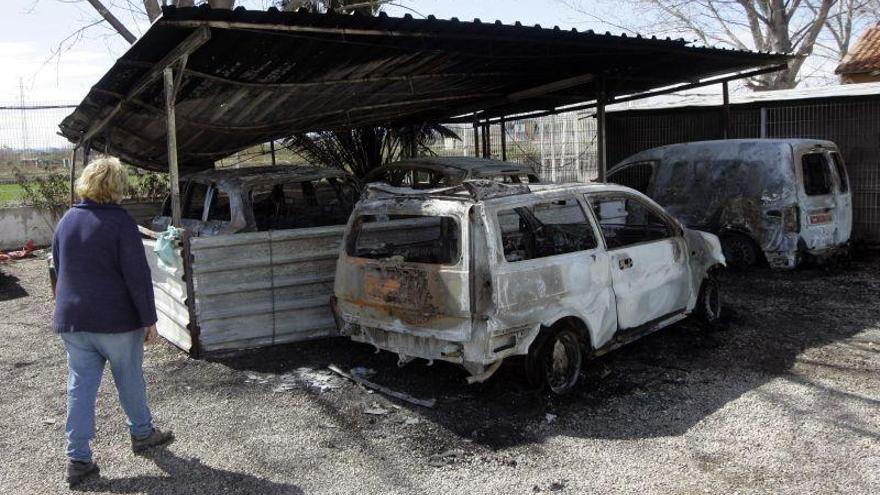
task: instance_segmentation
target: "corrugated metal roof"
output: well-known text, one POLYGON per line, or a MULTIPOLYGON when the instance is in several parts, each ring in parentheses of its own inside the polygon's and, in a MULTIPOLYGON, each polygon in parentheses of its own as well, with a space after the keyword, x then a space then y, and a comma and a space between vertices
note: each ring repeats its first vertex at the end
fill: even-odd
POLYGON ((848 53, 837 67, 835 71, 836 74, 850 74, 880 71, 880 25, 876 25, 866 30, 860 37, 856 44, 848 53))
POLYGON ((663 40, 531 27, 451 20, 400 18, 298 12, 227 10, 200 8, 164 8, 163 14, 93 88, 77 109, 60 124, 62 134, 76 143, 106 120, 108 124, 91 137, 92 148, 111 153, 144 168, 167 170, 162 77, 155 77, 157 65, 178 55, 179 44, 192 42, 202 33, 210 37, 189 54, 176 102, 179 160, 183 169, 207 169, 217 160, 249 146, 298 132, 443 121, 453 116, 489 109, 496 115, 548 109, 596 99, 600 77, 612 94, 627 94, 751 68, 786 63, 788 56, 691 46, 681 40, 663 40))

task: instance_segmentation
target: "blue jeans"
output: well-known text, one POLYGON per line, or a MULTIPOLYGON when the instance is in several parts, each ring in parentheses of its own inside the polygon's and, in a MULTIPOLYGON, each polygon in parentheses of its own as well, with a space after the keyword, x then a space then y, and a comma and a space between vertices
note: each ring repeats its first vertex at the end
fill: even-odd
POLYGON ((145 382, 142 367, 144 352, 144 329, 111 334, 83 332, 70 332, 60 334, 64 342, 67 355, 69 374, 67 389, 66 454, 70 460, 89 461, 93 457, 89 443, 95 437, 95 411, 97 392, 101 382, 105 363, 109 361, 120 403, 128 418, 127 425, 132 436, 143 437, 152 433, 152 418, 147 403, 145 382))

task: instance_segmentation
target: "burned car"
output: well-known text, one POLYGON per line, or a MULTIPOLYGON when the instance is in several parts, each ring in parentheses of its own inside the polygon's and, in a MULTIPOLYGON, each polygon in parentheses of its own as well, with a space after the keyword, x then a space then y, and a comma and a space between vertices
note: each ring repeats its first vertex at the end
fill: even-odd
POLYGON ((608 171, 608 181, 632 187, 648 195, 689 227, 714 233, 720 237, 725 256, 731 266, 744 268, 765 260, 774 268, 793 268, 806 259, 819 261, 846 250, 852 229, 852 201, 846 169, 838 148, 833 142, 805 139, 749 139, 683 143, 654 148, 629 157, 608 171))
POLYGON ((534 170, 529 166, 503 161, 469 157, 444 157, 434 156, 408 159, 382 166, 370 172, 365 178, 364 183, 383 182, 396 187, 407 187, 419 189, 432 188, 457 185, 466 180, 484 179, 507 183, 535 183, 540 181, 534 170))
MULTIPOLYGON (((349 175, 342 171, 324 168, 288 166, 205 170, 185 177, 181 181, 181 220, 184 228, 197 236, 302 228, 344 224, 358 195, 358 191, 349 175)), ((171 209, 170 200, 166 198, 162 213, 153 220, 152 229, 158 231, 165 230, 170 223, 171 209)))
POLYGON ((370 184, 349 220, 338 261, 332 306, 342 335, 398 354, 401 365, 415 358, 459 363, 470 373, 470 382, 487 380, 507 357, 524 355, 528 379, 560 395, 571 390, 578 379, 583 358, 601 354, 694 314, 711 324, 717 322, 721 311, 720 289, 712 272, 725 264, 718 239, 712 234, 686 229, 652 200, 632 189, 616 185, 578 184, 548 185, 503 184, 487 181, 467 182, 452 188, 421 190, 370 184))

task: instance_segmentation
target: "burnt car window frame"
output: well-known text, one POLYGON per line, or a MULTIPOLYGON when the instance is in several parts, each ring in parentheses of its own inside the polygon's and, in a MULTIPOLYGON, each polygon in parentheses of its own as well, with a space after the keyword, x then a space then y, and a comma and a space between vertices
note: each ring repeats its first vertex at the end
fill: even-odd
POLYGON ((604 247, 600 238, 601 233, 597 228, 595 220, 586 207, 587 205, 579 198, 579 194, 575 192, 549 197, 530 198, 526 201, 499 205, 488 212, 492 220, 489 227, 493 228, 495 241, 500 257, 501 262, 506 264, 534 262, 578 254, 593 252, 604 247), (585 224, 589 225, 594 244, 591 248, 577 250, 561 253, 518 260, 508 260, 505 251, 504 240, 500 215, 505 212, 512 211, 524 207, 533 207, 537 205, 557 202, 559 201, 574 201, 583 216, 585 224))
POLYGON ((648 190, 650 190, 654 182, 660 160, 656 159, 647 159, 643 160, 640 160, 628 163, 615 170, 608 176, 607 181, 637 190, 643 194, 647 194, 648 190), (645 190, 643 191, 631 186, 614 182, 613 176, 622 173, 627 170, 643 165, 648 166, 650 170, 650 174, 645 184, 645 190))
POLYGON ((374 263, 398 263, 450 268, 460 266, 465 258, 465 244, 467 240, 460 219, 451 215, 424 215, 408 212, 388 212, 362 211, 354 213, 344 241, 344 252, 347 257, 359 259, 374 263), (457 242, 455 256, 448 262, 438 262, 434 263, 421 261, 389 261, 385 258, 367 257, 358 254, 356 245, 360 237, 364 217, 382 217, 404 216, 413 218, 418 217, 426 218, 447 219, 452 221, 457 233, 457 242))
POLYGON ((803 153, 800 157, 801 187, 806 195, 810 197, 828 196, 834 193, 834 184, 832 168, 828 155, 822 151, 814 149, 803 153), (815 186, 812 182, 813 175, 809 173, 810 181, 808 185, 807 161, 807 157, 814 157, 818 157, 824 164, 823 170, 825 182, 824 187, 821 191, 816 192, 815 186))
POLYGON ((584 193, 583 196, 588 208, 589 213, 598 229, 604 248, 608 252, 625 249, 670 239, 680 238, 684 236, 683 228, 664 210, 637 196, 626 192, 597 192, 593 193, 584 193), (666 225, 669 230, 671 235, 657 239, 647 240, 621 246, 610 246, 606 238, 601 222, 594 209, 594 199, 615 199, 634 200, 659 217, 666 225))
POLYGON ((232 199, 232 195, 227 191, 216 183, 211 183, 206 193, 205 200, 205 205, 203 213, 202 222, 213 222, 211 221, 231 223, 233 218, 232 199), (228 219, 212 219, 212 216, 216 213, 215 209, 218 202, 214 200, 217 198, 218 192, 224 194, 226 197, 229 215, 228 214, 228 219))
POLYGON ((839 151, 833 150, 828 152, 829 157, 834 169, 834 173, 837 178, 837 191, 842 194, 848 194, 850 191, 850 185, 845 163, 842 156, 839 151))

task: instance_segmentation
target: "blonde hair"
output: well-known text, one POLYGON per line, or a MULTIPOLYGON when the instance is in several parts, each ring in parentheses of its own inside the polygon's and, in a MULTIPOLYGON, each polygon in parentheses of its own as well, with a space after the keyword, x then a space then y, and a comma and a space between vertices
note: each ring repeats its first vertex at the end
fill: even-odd
POLYGON ((82 172, 75 185, 75 191, 81 198, 91 200, 98 203, 120 203, 126 191, 128 183, 127 171, 117 158, 101 158, 91 162, 82 172))

